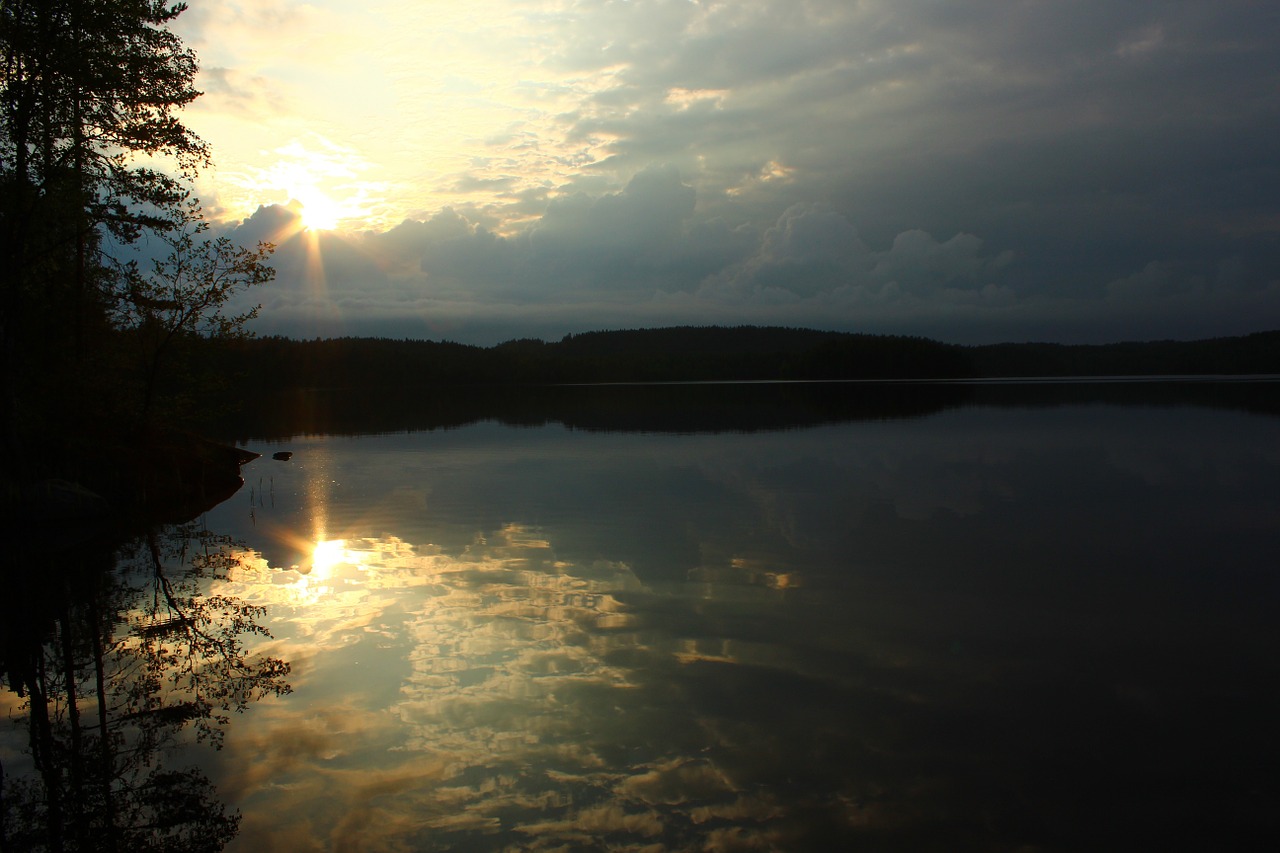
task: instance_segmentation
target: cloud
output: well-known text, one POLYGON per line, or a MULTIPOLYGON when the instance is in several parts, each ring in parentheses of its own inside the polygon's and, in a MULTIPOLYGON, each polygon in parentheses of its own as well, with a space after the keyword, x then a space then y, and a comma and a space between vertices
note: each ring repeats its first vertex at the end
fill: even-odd
POLYGON ((622 192, 593 198, 578 194, 551 200, 538 223, 527 233, 535 256, 552 257, 566 254, 575 255, 581 251, 598 252, 612 259, 633 261, 642 253, 659 249, 663 243, 677 235, 684 220, 693 212, 695 195, 693 188, 681 183, 678 172, 672 167, 656 167, 645 170, 633 177, 622 192))
POLYGON ((895 285, 908 292, 919 294, 930 293, 947 287, 964 289, 984 285, 983 276, 997 274, 1012 261, 1012 253, 1007 251, 994 258, 982 257, 983 240, 971 234, 958 233, 943 243, 924 231, 914 229, 897 234, 889 251, 880 254, 871 273, 872 277, 895 285))
POLYGON ((196 103, 195 109, 227 112, 237 114, 251 120, 258 120, 280 109, 281 105, 276 98, 267 79, 259 75, 250 76, 233 69, 218 67, 204 68, 200 79, 203 95, 196 103))
MULTIPOLYGON (((925 334, 966 341, 1046 336, 1058 340, 1105 339, 1136 319, 1146 326, 1126 333, 1181 337, 1251 331, 1280 321, 1272 283, 1280 280, 1280 170, 1272 142, 1280 133, 1279 19, 1247 0, 1146 4, 1083 0, 1005 6, 906 0, 581 3, 538 6, 488 0, 477 11, 413 11, 385 4, 251 7, 226 1, 189 13, 195 47, 206 53, 207 110, 199 116, 224 171, 216 209, 235 210, 254 192, 288 200, 269 178, 288 141, 317 135, 368 167, 358 205, 368 224, 348 223, 345 245, 322 241, 327 291, 335 307, 328 328, 413 332, 446 327, 473 341, 665 322, 779 322, 925 334), (293 41, 273 47, 263 16, 287 14, 293 41)), ((282 244, 281 302, 314 304, 318 293, 282 244)), ((263 318, 288 332, 301 313, 263 318)), ((317 176, 317 186, 335 192, 349 178, 317 176)))
MULTIPOLYGON (((969 232, 1041 256, 1024 271, 1026 288, 1050 287, 1088 273, 1097 287, 1099 268, 1131 265, 1156 243, 1183 239, 1211 187, 1203 179, 1231 159, 1241 166, 1271 162, 1252 142, 1270 137, 1257 124, 1276 125, 1277 108, 1263 104, 1276 72, 1248 72, 1275 44, 1276 24, 1253 20, 1261 28, 1245 33, 1246 9, 1208 14, 1192 3, 1143 8, 1132 4, 1045 4, 1011 9, 907 4, 736 4, 698 13, 690 10, 676 37, 665 41, 639 33, 632 44, 613 47, 607 61, 627 60, 615 88, 636 97, 614 97, 608 89, 574 119, 580 135, 608 134, 611 167, 627 169, 661 156, 690 169, 699 157, 705 162, 695 182, 708 199, 766 158, 795 170, 789 195, 826 199, 881 240, 915 227, 933 233, 969 232), (646 104, 642 94, 676 89, 718 89, 717 108, 693 115, 646 104), (1091 251, 1063 252, 1064 241, 1091 245, 1091 251), (1145 44, 1140 62, 1126 46, 1145 44)), ((770 200, 770 193, 753 191, 738 204, 750 206, 770 200)), ((1242 198, 1253 194, 1239 183, 1242 198)))
POLYGON ((1157 297, 1163 297, 1185 292, 1190 288, 1199 288, 1200 283, 1189 280, 1184 276, 1179 275, 1170 263, 1150 262, 1142 270, 1132 275, 1111 281, 1107 284, 1108 298, 1121 301, 1146 300, 1157 297))
POLYGON ((301 216, 296 206, 274 204, 262 205, 249 217, 231 228, 230 235, 238 242, 245 245, 251 245, 257 242, 268 242, 279 243, 287 240, 301 230, 301 216))
POLYGON ((752 255, 739 266, 718 277, 702 292, 735 292, 744 296, 783 292, 795 296, 807 296, 864 281, 871 259, 855 228, 839 214, 811 205, 794 205, 785 211, 776 223, 765 230, 752 255))
MULTIPOLYGON (((989 643, 991 636, 1033 637, 1036 659, 1079 660, 1077 634, 1046 652, 1040 623, 1021 605, 1115 593, 1114 575, 1068 542, 1046 551, 1027 544, 1061 540, 1061 506, 1084 507, 1096 543, 1128 542, 1138 495, 1169 494, 1169 483, 1246 497, 1271 492, 1272 423, 1241 418, 1247 439, 1185 453, 1223 413, 1136 412, 1148 430, 1120 424, 1106 411, 1076 411, 1077 424, 1032 408, 992 419, 969 407, 942 418, 862 423, 855 432, 827 426, 793 433, 709 434, 672 442, 594 433, 595 457, 557 430, 523 430, 520 442, 497 441, 490 427, 370 437, 365 451, 345 440, 298 437, 296 463, 275 470, 273 493, 295 498, 263 504, 251 522, 240 503, 213 511, 209 528, 260 541, 267 522, 303 535, 311 531, 316 484, 341 483, 342 499, 327 502, 329 529, 350 531, 337 560, 283 583, 261 562, 214 583, 213 591, 271 607, 275 655, 308 657, 307 673, 291 696, 261 702, 229 733, 216 778, 227 803, 249 814, 241 842, 258 849, 273 839, 297 850, 305 838, 377 849, 581 845, 607 831, 611 844, 738 849, 749 840, 765 849, 813 849, 813 829, 855 820, 862 833, 919 840, 920 821, 957 814, 951 789, 956 755, 921 763, 931 738, 992 708, 1025 715, 1018 688, 974 691, 991 673, 1028 672, 1016 643, 989 643), (1015 589, 1019 606, 967 607, 996 589, 1015 589), (800 589, 769 585, 768 573, 797 576, 800 589), (640 477, 652 502, 616 486, 640 477), (1041 586, 1029 591, 1024 570, 1033 558, 1041 586), (546 528, 510 523, 533 512, 546 528), (412 487, 384 494, 388 475, 412 487), (653 536, 666 520, 673 536, 653 536), (1061 462, 1061 481, 1045 478, 1061 462)), ((1225 501, 1217 519, 1191 504, 1170 507, 1169 530, 1194 531, 1184 542, 1153 530, 1137 564, 1157 586, 1220 539, 1213 531, 1242 531, 1238 502, 1225 501)), ((1035 733, 1030 741, 995 739, 963 756, 967 769, 990 769, 1017 791, 1007 771, 1038 773, 1035 733)), ((1271 529, 1265 506, 1254 513, 1259 538, 1271 529)), ((1042 695, 1037 710, 1052 710, 1059 697, 1042 695)), ((1144 587, 1133 588, 1133 602, 1150 605, 1144 587)))
POLYGON ((962 342, 1040 337, 1091 340, 1161 336, 1195 318, 1211 333, 1242 333, 1279 320, 1276 278, 1266 279, 1273 251, 1267 241, 1235 241, 1236 252, 1206 263, 1174 258, 1145 264, 1093 288, 1062 294, 1038 286, 1018 252, 965 231, 942 237, 914 227, 883 241, 864 240, 861 228, 828 205, 792 204, 765 228, 699 216, 698 197, 672 168, 643 173, 617 193, 570 193, 548 204, 546 213, 510 235, 499 235, 463 212, 449 207, 424 220, 406 220, 391 230, 333 234, 300 231, 297 209, 280 205, 264 206, 232 232, 241 241, 276 240, 278 281, 249 295, 264 305, 260 333, 445 337, 486 344, 517 337, 555 338, 588 329, 680 324, 779 324, 931 336, 962 342))
POLYGON ((747 259, 708 278, 698 292, 706 298, 740 304, 786 304, 813 317, 826 313, 830 321, 840 316, 847 323, 856 315, 862 319, 885 319, 889 312, 913 311, 924 299, 1006 303, 1015 297, 1011 286, 999 284, 1014 257, 1008 249, 994 257, 984 252, 984 242, 972 234, 957 234, 942 242, 918 228, 898 234, 887 249, 877 251, 863 242, 856 227, 840 214, 818 205, 794 205, 765 231, 747 259))

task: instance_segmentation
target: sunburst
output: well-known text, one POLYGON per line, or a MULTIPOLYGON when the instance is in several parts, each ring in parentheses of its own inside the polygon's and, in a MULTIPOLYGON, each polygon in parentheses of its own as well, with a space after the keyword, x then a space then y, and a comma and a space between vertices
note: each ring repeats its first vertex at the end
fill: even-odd
POLYGON ((335 229, 343 219, 351 218, 356 213, 315 186, 295 189, 291 194, 298 201, 302 227, 311 231, 330 231, 335 229))
POLYGON ((297 229, 313 232, 328 232, 339 228, 346 222, 358 220, 366 215, 365 206, 375 185, 357 179, 357 174, 365 165, 356 156, 317 137, 313 147, 295 141, 272 152, 277 158, 271 167, 255 171, 246 177, 245 185, 252 190, 258 199, 283 196, 298 216, 297 229))

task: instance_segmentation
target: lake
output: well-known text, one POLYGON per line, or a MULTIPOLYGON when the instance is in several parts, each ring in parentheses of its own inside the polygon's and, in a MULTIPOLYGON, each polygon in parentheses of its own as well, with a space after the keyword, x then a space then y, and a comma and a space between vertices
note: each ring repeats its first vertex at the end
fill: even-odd
MULTIPOLYGON (((221 750, 198 742, 175 710, 122 711, 131 725, 154 719, 176 731, 152 763, 201 770, 201 794, 244 816, 226 850, 957 850, 1240 849, 1247 838, 1279 828, 1280 623, 1280 382, 1157 382, 684 386, 476 392, 464 402, 442 390, 386 406, 367 398, 319 398, 247 419, 239 440, 264 456, 244 467, 245 487, 184 530, 113 551, 129 587, 115 631, 123 651, 175 636, 162 602, 194 559, 189 606, 239 607, 271 635, 244 634, 244 653, 289 663, 290 693, 255 695, 220 728, 221 750), (155 581, 148 558, 164 563, 175 580, 155 581)), ((6 780, 39 777, 25 733, 2 744, 6 780)), ((3 705, 21 726, 30 723, 23 700, 7 692, 3 705)), ((158 673, 181 672, 185 658, 154 653, 158 673)), ((72 659, 50 640, 49 660, 72 659)))

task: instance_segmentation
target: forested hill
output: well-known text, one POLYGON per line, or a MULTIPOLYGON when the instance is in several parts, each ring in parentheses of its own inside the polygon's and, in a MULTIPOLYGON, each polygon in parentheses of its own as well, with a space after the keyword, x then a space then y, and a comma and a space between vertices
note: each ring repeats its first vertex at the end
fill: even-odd
POLYGON ((982 377, 1135 375, 1280 374, 1280 331, 1192 342, 1169 341, 1099 345, 1016 343, 981 346, 960 346, 917 337, 865 335, 791 328, 749 327, 683 327, 593 332, 567 336, 560 341, 514 340, 488 348, 445 342, 367 338, 296 340, 278 337, 253 338, 212 354, 227 375, 239 376, 248 386, 291 387, 361 387, 416 384, 657 382, 666 381, 978 378, 982 377))

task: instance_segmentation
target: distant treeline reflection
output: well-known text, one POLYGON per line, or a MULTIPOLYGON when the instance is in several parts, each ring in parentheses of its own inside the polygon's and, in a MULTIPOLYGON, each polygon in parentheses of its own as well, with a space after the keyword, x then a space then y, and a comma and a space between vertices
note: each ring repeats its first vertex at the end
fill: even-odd
POLYGON ((917 417, 964 405, 1051 405, 1086 402, 1209 405, 1280 414, 1275 382, 1226 383, 1198 381, 1111 384, 1099 382, 1001 385, 981 381, 991 377, 1211 376, 1280 374, 1280 331, 1208 341, 1080 346, 1028 344, 963 347, 920 338, 863 335, 780 328, 679 328, 573 334, 554 344, 525 339, 485 348, 446 342, 355 338, 303 341, 274 337, 242 341, 210 351, 209 357, 234 383, 238 412, 218 432, 240 438, 284 437, 301 433, 363 433, 445 428, 489 419, 518 426, 557 423, 579 430, 699 432, 776 430, 855 420, 917 417))
POLYGON ((795 429, 842 422, 914 418, 964 406, 1043 407, 1076 404, 1198 405, 1280 415, 1280 381, 1190 381, 1005 383, 973 381, 925 382, 801 382, 500 386, 485 385, 339 389, 287 389, 244 397, 240 412, 223 428, 224 438, 240 440, 284 438, 301 434, 369 434, 453 428, 488 420, 521 427, 553 424, 588 431, 687 433, 750 432, 795 429))
POLYGON ((359 338, 300 341, 275 336, 241 341, 211 354, 230 375, 243 375, 249 388, 360 388, 431 384, 512 384, 790 380, 940 379, 1044 376, 1280 374, 1280 332, 1189 342, 1169 341, 1099 345, 1008 344, 968 347, 915 337, 855 334, 772 327, 677 327, 573 334, 557 342, 515 340, 487 348, 447 342, 359 338))

